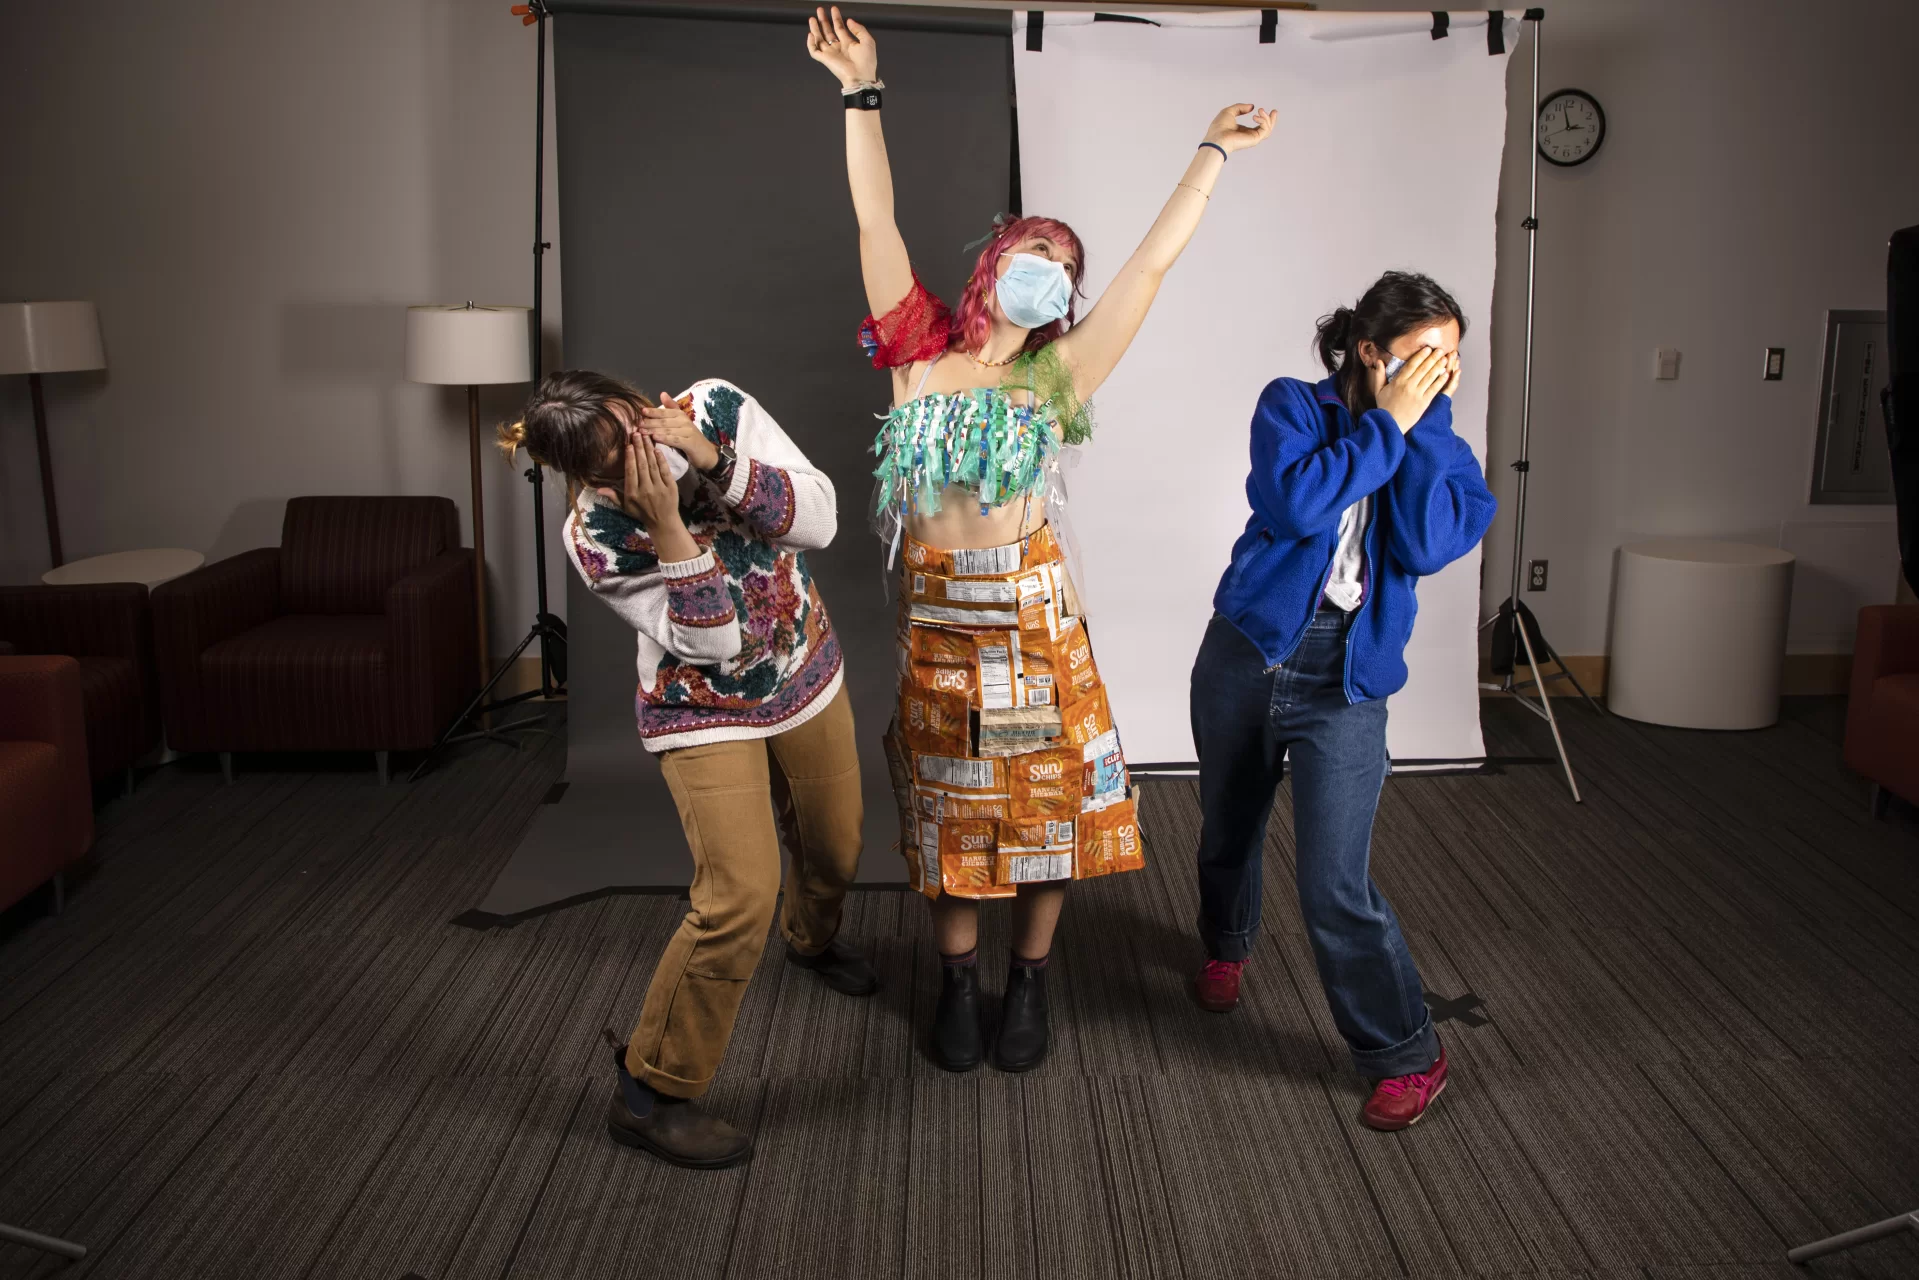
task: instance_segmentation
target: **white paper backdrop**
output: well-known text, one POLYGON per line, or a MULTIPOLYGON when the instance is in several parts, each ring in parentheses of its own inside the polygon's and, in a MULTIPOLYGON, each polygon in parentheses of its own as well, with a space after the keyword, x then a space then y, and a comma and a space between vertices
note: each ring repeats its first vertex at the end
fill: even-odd
MULTIPOLYGON (((1188 683, 1218 579, 1247 517, 1248 427, 1260 389, 1275 376, 1323 377, 1310 346, 1317 317, 1353 300, 1386 268, 1420 269, 1455 294, 1470 319, 1454 425, 1483 463, 1498 184, 1505 130, 1506 57, 1488 54, 1484 14, 1453 14, 1450 37, 1432 41, 1428 14, 1279 13, 1275 43, 1258 43, 1259 12, 1148 15, 1161 25, 1092 21, 1092 14, 1046 14, 1041 51, 1028 52, 1023 13, 1014 34, 1023 211, 1066 220, 1087 244, 1087 288, 1094 300, 1156 217, 1217 109, 1244 100, 1279 109, 1274 136, 1226 164, 1199 232, 1167 279, 1140 336, 1095 400, 1096 434, 1066 472, 1092 638, 1130 761, 1192 762, 1188 683)), ((1411 680, 1390 702, 1389 749, 1397 760, 1449 760, 1482 757, 1476 680, 1479 556, 1477 550, 1419 586, 1420 615, 1406 656, 1411 680)), ((1519 21, 1506 20, 1506 49, 1516 49, 1519 21)))

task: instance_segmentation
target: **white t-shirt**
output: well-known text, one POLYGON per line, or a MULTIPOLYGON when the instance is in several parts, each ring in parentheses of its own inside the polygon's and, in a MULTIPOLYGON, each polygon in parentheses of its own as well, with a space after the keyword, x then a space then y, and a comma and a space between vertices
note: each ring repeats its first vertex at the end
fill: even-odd
POLYGON ((1342 513, 1331 575, 1324 590, 1326 599, 1342 610, 1350 613, 1359 606, 1364 594, 1362 578, 1364 553, 1363 542, 1364 532, 1370 515, 1371 495, 1348 506, 1342 513))

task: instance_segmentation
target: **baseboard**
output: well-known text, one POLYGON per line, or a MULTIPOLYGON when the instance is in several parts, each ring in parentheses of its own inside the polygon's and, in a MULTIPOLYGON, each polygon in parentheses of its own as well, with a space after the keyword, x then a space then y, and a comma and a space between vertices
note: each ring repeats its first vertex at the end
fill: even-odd
MULTIPOLYGON (((1788 654, 1785 658, 1782 676, 1782 694, 1789 696, 1844 694, 1849 687, 1851 660, 1850 654, 1788 654)), ((1562 662, 1591 696, 1600 697, 1606 690, 1609 658, 1605 655, 1565 655, 1562 662)), ((1574 694, 1570 683, 1558 679, 1549 686, 1549 693, 1574 694)), ((1480 677, 1482 683, 1497 682, 1482 654, 1480 677)), ((1484 690, 1482 696, 1495 697, 1510 696, 1500 691, 1484 690)), ((1529 677, 1530 671, 1521 663, 1520 671, 1529 677)))

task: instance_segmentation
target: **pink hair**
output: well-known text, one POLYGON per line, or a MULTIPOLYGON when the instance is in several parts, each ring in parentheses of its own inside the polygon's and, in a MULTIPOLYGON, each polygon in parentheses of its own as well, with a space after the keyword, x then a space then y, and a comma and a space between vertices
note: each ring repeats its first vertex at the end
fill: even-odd
POLYGON ((1074 231, 1061 221, 1041 217, 1022 217, 1002 224, 983 249, 964 288, 951 325, 951 346, 968 354, 982 349, 991 332, 990 294, 998 279, 997 266, 999 259, 1022 240, 1043 235, 1071 253, 1074 261, 1073 286, 1066 318, 1030 332, 1023 350, 1035 352, 1062 335, 1073 321, 1085 268, 1084 246, 1074 231))

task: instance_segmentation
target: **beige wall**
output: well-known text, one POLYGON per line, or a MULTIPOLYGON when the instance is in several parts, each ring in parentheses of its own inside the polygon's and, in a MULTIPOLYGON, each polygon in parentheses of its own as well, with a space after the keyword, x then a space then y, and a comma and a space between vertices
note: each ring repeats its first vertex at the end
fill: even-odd
MULTIPOLYGON (((461 395, 402 381, 400 309, 411 301, 525 301, 529 284, 532 37, 494 0, 353 0, 323 7, 219 0, 186 9, 128 0, 14 8, 0 47, 0 165, 10 198, 0 202, 0 297, 91 297, 100 303, 112 371, 48 380, 68 554, 178 544, 220 556, 274 540, 286 496, 327 491, 467 494, 461 395)), ((1792 647, 1810 652, 1848 648, 1855 605, 1892 596, 1890 510, 1807 505, 1824 310, 1882 307, 1886 233, 1919 218, 1919 171, 1904 133, 1919 7, 1906 0, 1562 0, 1549 8, 1543 88, 1584 87, 1605 105, 1611 133, 1599 158, 1572 172, 1542 167, 1539 342, 1528 554, 1552 561, 1551 590, 1528 597, 1558 648, 1572 655, 1606 651, 1613 549, 1637 535, 1675 533, 1781 540, 1801 554, 1792 647), (1681 380, 1655 384, 1649 366, 1658 344, 1684 351, 1681 380), (1760 350, 1787 346, 1786 380, 1758 381, 1760 350)), ((1503 197, 1491 463, 1496 492, 1509 499, 1517 432, 1529 85, 1524 52, 1513 60, 1508 168, 1503 197)), ((45 564, 23 380, 0 379, 0 581, 30 581, 45 564)), ((527 486, 499 465, 487 470, 497 638, 514 639, 532 609, 527 486)), ((1486 600, 1505 596, 1511 534, 1509 509, 1488 538, 1486 600)), ((1416 133, 1418 121, 1354 122, 1382 143, 1416 133)), ((515 394, 490 393, 488 418, 510 412, 515 394)), ((557 258, 547 276, 557 321, 557 258)))
MULTIPOLYGON (((0 57, 0 164, 8 197, 0 202, 0 298, 91 298, 99 305, 110 368, 106 374, 48 376, 49 418, 68 559, 135 546, 179 545, 218 557, 277 541, 285 498, 310 493, 441 493, 469 506, 464 390, 414 385, 403 380, 404 306, 423 302, 527 302, 531 283, 534 35, 492 0, 350 0, 322 5, 219 0, 183 8, 137 0, 79 0, 76 4, 10 7, 0 57)), ((47 563, 25 380, 0 378, 0 580, 33 581, 47 563)), ((496 638, 511 644, 532 616, 530 486, 489 456, 486 496, 496 638)), ((484 391, 483 422, 511 414, 525 387, 484 391)), ((549 334, 557 333, 558 262, 548 256, 549 334)), ((548 239, 559 239, 549 200, 548 239)))
MULTIPOLYGON (((1896 570, 1891 507, 1814 507, 1808 503, 1826 309, 1884 308, 1886 243, 1891 230, 1919 221, 1919 166, 1898 121, 1910 112, 1912 51, 1919 46, 1919 6, 1904 0, 1809 4, 1787 0, 1562 0, 1547 7, 1541 93, 1572 86, 1594 93, 1606 110, 1610 134, 1596 159, 1570 171, 1541 165, 1536 393, 1526 557, 1551 561, 1550 590, 1526 596, 1554 645, 1569 655, 1607 652, 1614 549, 1647 534, 1729 537, 1785 546, 1799 555, 1789 650, 1849 653, 1857 607, 1892 600, 1896 570), (1683 351, 1679 381, 1652 380, 1653 350, 1665 344, 1683 351), (1759 378, 1765 346, 1787 348, 1785 379, 1769 384, 1759 378)), ((1487 542, 1486 604, 1509 593, 1514 482, 1524 311, 1526 170, 1530 54, 1513 63, 1508 163, 1502 192, 1491 469, 1504 510, 1487 542)))

